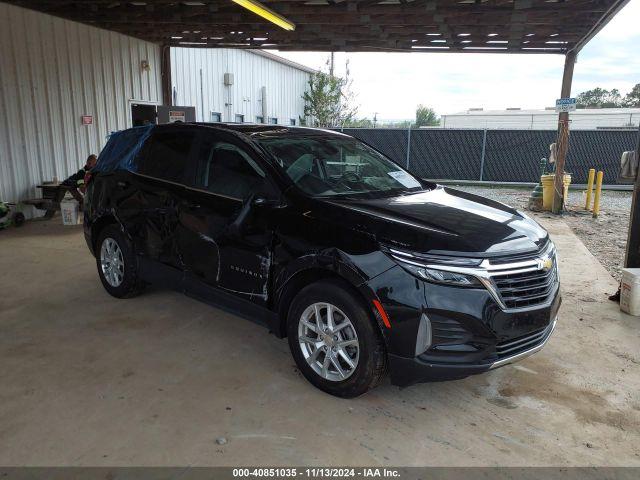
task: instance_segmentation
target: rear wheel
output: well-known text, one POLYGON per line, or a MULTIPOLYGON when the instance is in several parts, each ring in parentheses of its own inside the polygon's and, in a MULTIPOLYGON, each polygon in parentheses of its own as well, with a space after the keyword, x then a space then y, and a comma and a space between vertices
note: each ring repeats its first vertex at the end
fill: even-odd
POLYGON ((117 298, 128 298, 139 294, 144 285, 138 276, 138 264, 136 256, 131 244, 119 228, 114 225, 107 225, 100 233, 97 245, 96 254, 97 267, 101 282, 108 293, 117 298))
POLYGON ((314 385, 324 391, 336 396, 348 398, 355 397, 364 393, 378 384, 383 377, 386 370, 386 353, 380 332, 360 300, 347 286, 337 282, 323 281, 304 288, 293 300, 288 317, 288 340, 292 354, 301 372, 314 385))

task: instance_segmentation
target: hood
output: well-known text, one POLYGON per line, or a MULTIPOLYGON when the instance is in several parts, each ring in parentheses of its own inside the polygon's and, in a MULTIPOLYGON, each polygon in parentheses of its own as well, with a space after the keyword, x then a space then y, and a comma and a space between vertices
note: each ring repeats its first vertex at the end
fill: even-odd
POLYGON ((432 190, 392 197, 371 199, 335 198, 323 200, 342 209, 342 221, 347 220, 344 216, 348 211, 355 216, 353 227, 375 235, 379 242, 395 248, 425 253, 491 257, 537 251, 547 242, 548 233, 529 217, 504 204, 475 195, 453 189, 438 186, 432 190))

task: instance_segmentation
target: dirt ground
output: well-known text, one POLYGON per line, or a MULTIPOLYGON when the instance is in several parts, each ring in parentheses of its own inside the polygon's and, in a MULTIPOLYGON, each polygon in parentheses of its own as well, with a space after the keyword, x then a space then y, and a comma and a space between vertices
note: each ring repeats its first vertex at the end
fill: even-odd
MULTIPOLYGON (((567 204, 567 212, 563 215, 563 219, 572 229, 589 250, 609 272, 615 279, 620 280, 625 254, 632 191, 602 191, 600 216, 595 220, 590 212, 584 211, 585 197, 585 191, 571 190, 567 204)), ((526 210, 530 189, 454 186, 453 188, 488 197, 520 209, 526 210)), ((534 218, 554 218, 548 213, 534 213, 534 218)))
POLYGON ((638 319, 624 314, 605 295, 617 284, 560 218, 539 218, 558 246, 563 297, 557 328, 544 350, 518 363, 459 381, 415 385, 401 390, 386 383, 353 401, 334 398, 312 387, 298 372, 285 342, 252 323, 172 291, 150 289, 140 297, 124 300, 113 299, 102 288, 79 227, 62 227, 57 216, 52 222, 30 222, 23 227, 0 232, 0 309, 0 465, 65 466, 212 466, 261 465, 488 466, 640 466, 640 369, 638 319))

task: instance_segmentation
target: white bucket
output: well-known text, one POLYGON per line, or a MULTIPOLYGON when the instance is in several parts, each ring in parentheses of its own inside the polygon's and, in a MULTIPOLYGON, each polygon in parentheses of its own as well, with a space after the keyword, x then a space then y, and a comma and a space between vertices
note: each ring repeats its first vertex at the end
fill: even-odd
POLYGON ((65 196, 65 198, 60 202, 60 206, 63 225, 77 225, 79 222, 79 203, 75 199, 65 196))
POLYGON ((622 270, 621 292, 620 299, 620 309, 625 312, 635 316, 640 316, 640 268, 627 268, 622 270))

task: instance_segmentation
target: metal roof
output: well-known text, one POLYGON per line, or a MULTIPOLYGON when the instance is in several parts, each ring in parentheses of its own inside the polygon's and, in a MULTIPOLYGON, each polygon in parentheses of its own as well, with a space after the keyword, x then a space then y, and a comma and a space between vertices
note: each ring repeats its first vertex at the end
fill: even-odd
POLYGON ((267 51, 256 49, 249 50, 249 52, 285 65, 309 73, 315 73, 318 71, 306 66, 296 62, 290 60, 267 51))
POLYGON ((262 48, 286 50, 353 51, 489 52, 498 53, 565 53, 581 49, 629 0, 327 0, 262 0, 263 4, 296 24, 295 31, 286 31, 266 21, 229 0, 176 1, 167 0, 139 1, 88 0, 83 2, 58 0, 11 0, 10 3, 150 41, 174 46, 244 48, 262 48))

